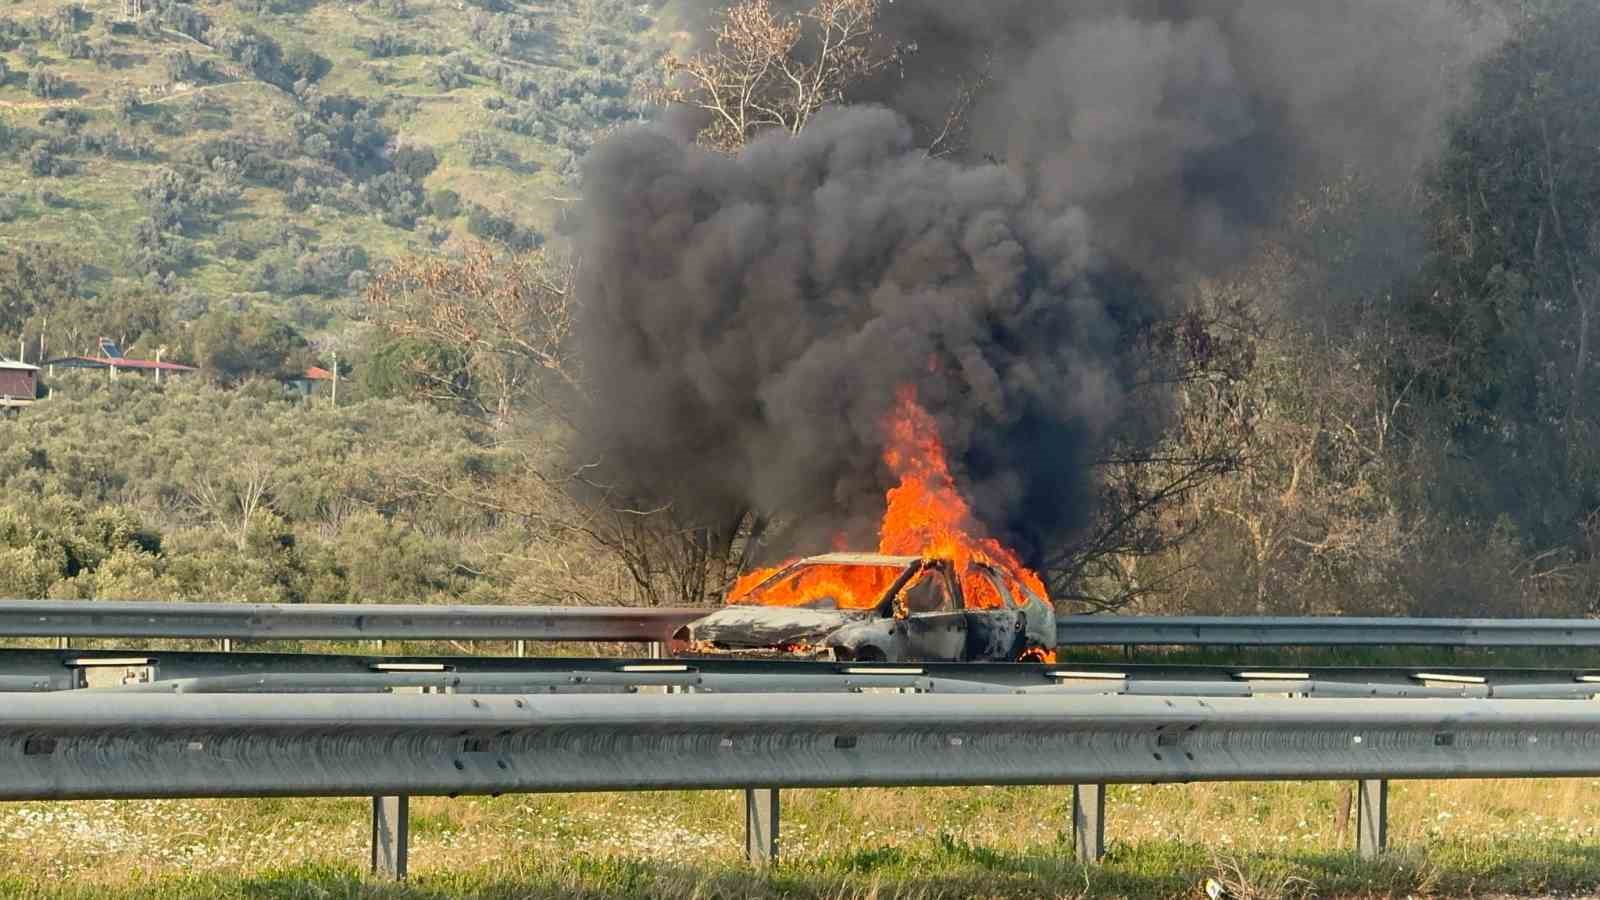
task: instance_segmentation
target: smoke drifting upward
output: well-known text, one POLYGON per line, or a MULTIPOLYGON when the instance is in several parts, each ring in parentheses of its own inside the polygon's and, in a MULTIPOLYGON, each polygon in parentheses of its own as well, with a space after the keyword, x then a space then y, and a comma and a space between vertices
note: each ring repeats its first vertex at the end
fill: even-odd
POLYGON ((981 523, 1036 564, 1040 549, 1092 513, 1089 463, 1124 409, 1129 334, 1167 310, 1164 297, 1179 278, 1235 260, 1273 220, 1291 192, 1348 166, 1380 179, 1409 176, 1431 146, 1457 73, 1478 52, 1482 32, 1448 0, 904 0, 884 6, 885 37, 908 50, 904 72, 865 87, 864 105, 820 113, 798 137, 767 136, 732 157, 698 148, 665 125, 622 130, 596 147, 584 172, 580 334, 593 400, 588 428, 611 475, 640 494, 673 502, 685 515, 719 521, 745 508, 780 513, 803 526, 778 553, 819 549, 806 542, 849 526, 866 535, 882 510, 881 422, 899 384, 913 383, 933 414, 981 523), (918 147, 961 88, 982 71, 989 80, 969 111, 969 140, 957 158, 932 158, 918 147))
POLYGON ((1096 222, 1096 243, 1141 266, 1212 265, 1231 259, 1278 212, 1285 192, 1353 167, 1369 179, 1394 186, 1411 177, 1438 142, 1441 120, 1458 99, 1467 65, 1504 37, 1504 25, 1468 0, 1002 0, 976 4, 949 1, 886 3, 884 29, 907 52, 904 77, 884 78, 874 88, 875 98, 921 122, 938 123, 961 81, 983 71, 993 83, 972 109, 968 156, 999 158, 1026 176, 1043 204, 1082 206, 1096 222))

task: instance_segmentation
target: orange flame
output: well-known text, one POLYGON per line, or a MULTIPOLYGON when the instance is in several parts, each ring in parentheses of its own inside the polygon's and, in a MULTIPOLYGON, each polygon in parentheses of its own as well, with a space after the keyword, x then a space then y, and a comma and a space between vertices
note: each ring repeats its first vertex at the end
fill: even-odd
MULTIPOLYGON (((822 597, 832 597, 839 609, 871 610, 882 598, 901 571, 894 568, 878 566, 813 565, 800 568, 782 582, 768 586, 749 601, 772 606, 802 606, 822 597)), ((729 595, 730 604, 745 601, 752 591, 787 566, 787 562, 780 566, 754 570, 739 578, 729 595)))
MULTIPOLYGON (((885 423, 888 440, 883 460, 899 482, 886 493, 886 511, 880 526, 878 553, 949 560, 953 566, 968 607, 993 608, 1004 605, 994 586, 975 564, 984 563, 998 571, 1020 603, 1017 584, 1041 598, 1047 597, 1042 581, 1010 550, 992 538, 973 536, 975 523, 969 506, 955 485, 934 418, 919 404, 914 387, 904 385, 897 393, 897 404, 885 423)), ((797 606, 828 595, 836 599, 839 609, 869 609, 880 599, 897 572, 891 568, 869 566, 819 565, 803 567, 783 584, 769 585, 750 600, 769 605, 797 606)), ((738 603, 784 567, 780 566, 750 572, 737 580, 728 601, 738 603)))

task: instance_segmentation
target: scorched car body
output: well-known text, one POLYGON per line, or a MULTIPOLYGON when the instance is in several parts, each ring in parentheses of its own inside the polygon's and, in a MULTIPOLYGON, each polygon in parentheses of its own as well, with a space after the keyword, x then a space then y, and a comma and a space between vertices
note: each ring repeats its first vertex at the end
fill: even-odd
POLYGON ((1055 646, 1055 613, 1047 600, 982 562, 973 564, 1001 598, 1001 607, 981 608, 969 605, 950 561, 934 558, 872 554, 836 553, 804 558, 787 565, 734 602, 680 629, 675 638, 690 643, 692 652, 744 655, 797 655, 853 661, 945 660, 1008 661, 1048 654, 1055 646), (802 606, 776 604, 773 598, 786 594, 782 589, 824 566, 835 572, 865 566, 885 569, 870 575, 887 586, 871 607, 841 609, 833 596, 816 597, 802 606))

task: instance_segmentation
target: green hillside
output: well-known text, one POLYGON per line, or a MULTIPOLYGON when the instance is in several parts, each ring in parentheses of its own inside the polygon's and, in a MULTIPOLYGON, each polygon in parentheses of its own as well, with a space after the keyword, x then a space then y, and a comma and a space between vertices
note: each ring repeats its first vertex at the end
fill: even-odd
POLYGON ((128 290, 159 293, 177 324, 221 302, 233 309, 263 306, 312 335, 340 327, 367 276, 396 255, 472 237, 528 248, 558 227, 557 212, 574 188, 575 161, 600 129, 638 116, 640 83, 654 71, 659 47, 653 6, 612 0, 382 0, 364 3, 264 0, 193 4, 171 0, 143 0, 143 8, 23 0, 0 6, 0 244, 50 243, 88 264, 83 276, 88 293, 128 290))

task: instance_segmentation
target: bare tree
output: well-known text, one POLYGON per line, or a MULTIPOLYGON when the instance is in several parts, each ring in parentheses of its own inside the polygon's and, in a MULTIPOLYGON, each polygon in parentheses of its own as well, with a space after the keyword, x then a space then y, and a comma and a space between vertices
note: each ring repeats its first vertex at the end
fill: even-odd
POLYGON ((261 454, 251 454, 230 465, 221 472, 207 470, 200 473, 187 490, 189 504, 242 550, 246 547, 251 527, 258 515, 267 509, 277 477, 277 468, 272 460, 261 454))
POLYGON ((821 0, 797 14, 774 11, 770 0, 739 0, 724 12, 711 48, 686 57, 670 55, 664 60, 666 83, 657 93, 657 101, 683 104, 709 112, 711 120, 698 135, 702 143, 723 150, 735 150, 763 130, 780 129, 796 134, 825 105, 842 102, 851 87, 897 61, 897 49, 885 45, 876 30, 881 0, 821 0))
MULTIPOLYGON (((421 460, 403 465, 396 474, 419 494, 469 506, 498 519, 516 521, 528 529, 529 534, 547 538, 529 545, 537 551, 559 543, 565 557, 573 551, 585 559, 585 578, 558 578, 568 585, 606 583, 604 595, 577 589, 551 599, 607 604, 628 601, 649 606, 717 603, 738 575, 743 551, 762 523, 752 515, 722 529, 687 520, 669 505, 643 507, 593 479, 594 465, 563 468, 570 456, 545 434, 528 434, 495 448, 501 459, 500 465, 443 471, 421 460), (596 566, 596 555, 609 560, 610 565, 596 566)), ((545 569, 557 568, 549 558, 539 561, 545 569)), ((549 597, 550 584, 539 589, 549 597)))
MULTIPOLYGON (((1162 506, 1154 522, 1167 544, 1133 564, 1146 580, 1161 579, 1170 597, 1143 604, 1144 611, 1199 611, 1261 614, 1390 612, 1381 594, 1417 540, 1417 526, 1395 502, 1394 482, 1406 476, 1395 452, 1396 422, 1410 401, 1413 381, 1394 362, 1406 355, 1428 352, 1389 327, 1390 304, 1370 299, 1367 287, 1351 282, 1339 254, 1316 242, 1332 241, 1348 256, 1364 221, 1357 213, 1359 183, 1330 185, 1314 203, 1299 203, 1289 226, 1233 272, 1196 282, 1188 313, 1219 324, 1207 331, 1237 335, 1245 364, 1220 377, 1192 379, 1175 386, 1173 423, 1162 444, 1176 455, 1214 446, 1236 464, 1210 473, 1162 506), (1300 312, 1309 303, 1318 304, 1315 316, 1300 312)), ((1146 469, 1144 484, 1158 485, 1184 470, 1160 464, 1146 469)), ((1350 255, 1350 266, 1365 258, 1350 255)))
POLYGON ((1113 434, 1105 451, 1094 462, 1093 479, 1097 489, 1096 516, 1078 537, 1047 549, 1043 573, 1056 600, 1099 610, 1114 610, 1169 593, 1182 583, 1185 566, 1151 562, 1172 552, 1204 526, 1201 518, 1173 514, 1209 485, 1246 465, 1256 421, 1249 406, 1236 401, 1239 387, 1255 369, 1259 329, 1247 304, 1217 304, 1154 320, 1133 343, 1126 357, 1141 362, 1121 418, 1122 433, 1113 434), (1168 429, 1154 438, 1148 434, 1149 423, 1171 420, 1168 429))
POLYGON ((573 322, 573 262, 544 251, 502 256, 481 245, 471 248, 463 258, 415 257, 404 259, 374 280, 366 296, 370 319, 393 336, 413 339, 445 349, 460 365, 443 365, 422 357, 411 360, 411 376, 430 398, 462 402, 491 421, 497 431, 503 431, 512 420, 519 400, 531 395, 549 411, 561 413, 564 406, 550 398, 551 387, 575 393, 582 381, 577 358, 570 350, 573 322))

